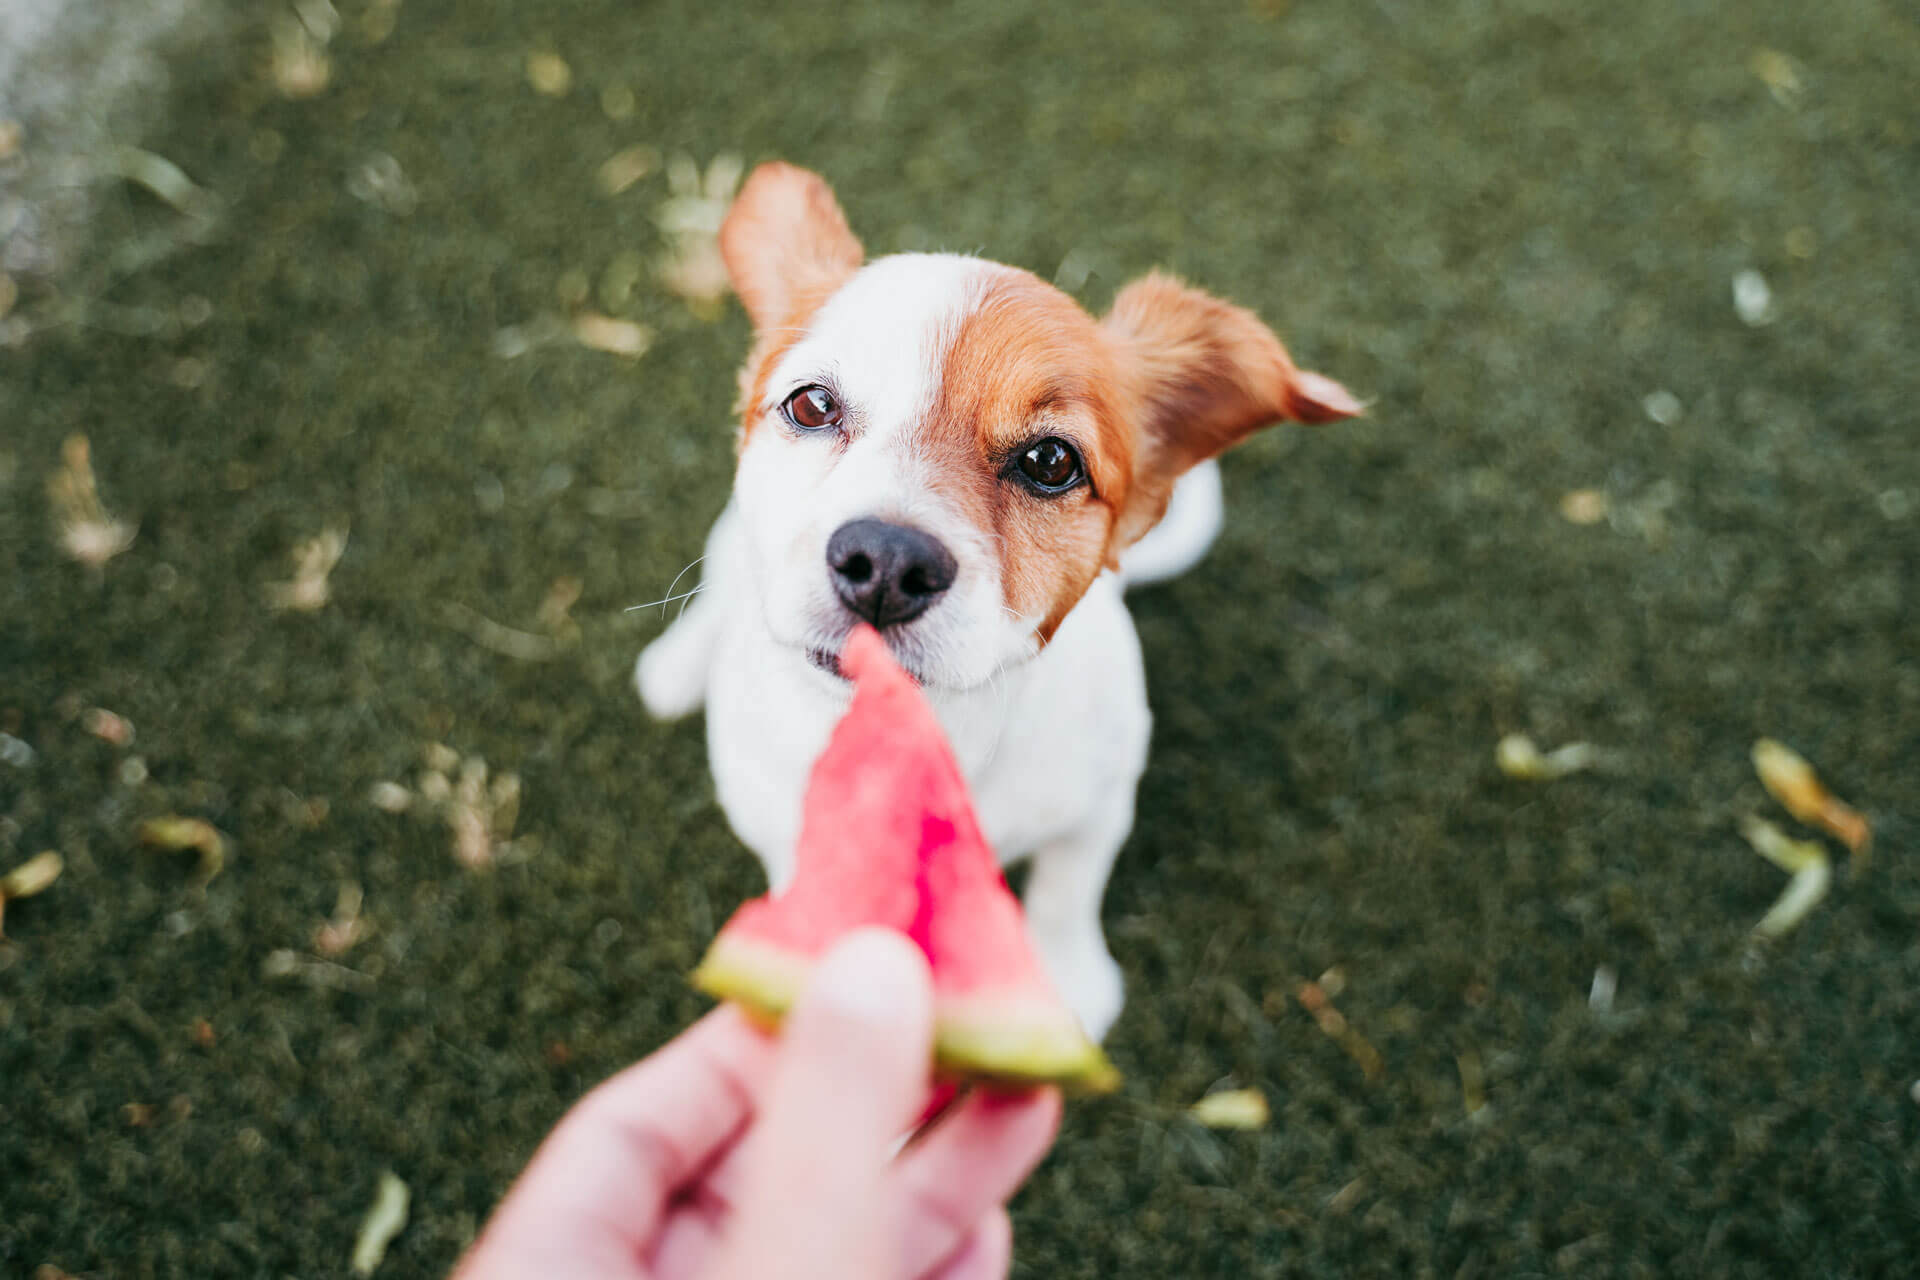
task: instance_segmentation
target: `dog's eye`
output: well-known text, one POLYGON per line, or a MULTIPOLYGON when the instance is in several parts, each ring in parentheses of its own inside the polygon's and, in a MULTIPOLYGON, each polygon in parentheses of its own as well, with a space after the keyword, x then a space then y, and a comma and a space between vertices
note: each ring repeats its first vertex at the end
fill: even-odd
POLYGON ((1047 437, 1028 446, 1017 457, 1017 465, 1021 473, 1037 488, 1046 493, 1059 493, 1068 490, 1080 481, 1083 475, 1081 459, 1070 445, 1057 437, 1047 437))
POLYGON ((844 410, 836 398, 823 387, 815 385, 803 388, 789 397, 782 406, 783 413, 795 427, 804 431, 815 431, 839 425, 844 417, 844 410))

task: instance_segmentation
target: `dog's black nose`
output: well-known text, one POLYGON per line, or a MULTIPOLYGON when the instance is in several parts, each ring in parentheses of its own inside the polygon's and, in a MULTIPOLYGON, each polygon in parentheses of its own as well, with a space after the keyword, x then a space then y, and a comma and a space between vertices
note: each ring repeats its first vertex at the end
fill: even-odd
POLYGON ((953 582, 957 567, 952 555, 937 539, 915 528, 870 518, 851 521, 841 526, 828 541, 826 557, 833 584, 842 603, 879 629, 911 620, 927 609, 953 582))

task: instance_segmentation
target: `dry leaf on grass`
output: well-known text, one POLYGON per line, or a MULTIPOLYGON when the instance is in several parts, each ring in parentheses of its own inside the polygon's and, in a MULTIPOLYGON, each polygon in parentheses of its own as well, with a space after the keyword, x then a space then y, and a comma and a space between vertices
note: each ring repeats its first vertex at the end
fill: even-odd
POLYGON ((490 778, 489 764, 478 756, 464 759, 445 744, 433 743, 426 748, 427 764, 414 793, 389 782, 377 786, 393 789, 395 802, 404 795, 408 802, 389 811, 412 807, 424 816, 439 817, 450 830, 455 859, 472 870, 487 869, 515 852, 513 837, 521 794, 519 775, 509 771, 490 778), (457 781, 448 777, 457 769, 457 781))
POLYGON ((1827 894, 1831 880, 1830 864, 1824 849, 1815 842, 1792 840, 1772 824, 1756 817, 1748 817, 1741 824, 1742 834, 1760 855, 1791 875, 1786 888, 1766 914, 1754 927, 1754 933, 1764 939, 1778 939, 1794 929, 1827 894))
POLYGON ((138 526, 119 520, 106 510, 99 497, 96 478, 91 463, 88 437, 77 434, 68 437, 62 447, 63 465, 49 477, 48 493, 61 543, 68 556, 94 568, 127 550, 133 543, 138 526))
POLYGON ((1571 523, 1582 526, 1594 525, 1606 519, 1610 505, 1607 495, 1601 490, 1590 488, 1571 490, 1563 496, 1558 507, 1562 517, 1571 523))
POLYGON ((596 173, 598 187, 607 196, 620 195, 654 170, 659 164, 658 148, 638 144, 617 152, 602 162, 596 173))
POLYGON ((410 1190, 407 1184, 390 1171, 382 1171, 373 1201, 359 1228, 352 1255, 351 1266, 357 1276, 370 1276, 379 1267, 391 1242, 407 1224, 410 1201, 410 1190))
POLYGON ((1264 1129, 1270 1121, 1270 1108, 1264 1095, 1259 1089, 1235 1089, 1208 1094, 1190 1107, 1187 1113, 1195 1120, 1208 1128, 1249 1131, 1264 1129))
POLYGON ((644 325, 585 310, 575 313, 570 322, 571 332, 580 344, 589 348, 633 359, 643 356, 651 345, 654 333, 644 325))
POLYGON ((1385 1072, 1385 1060, 1368 1039, 1352 1027, 1320 986, 1313 982, 1299 982, 1294 989, 1295 999, 1311 1015, 1322 1032, 1335 1041, 1360 1067, 1369 1082, 1381 1078, 1385 1072))
POLYGON ((281 95, 294 100, 312 98, 325 90, 331 78, 331 65, 326 50, 330 30, 317 33, 298 17, 288 14, 275 19, 271 29, 270 79, 281 95))
POLYGON ((226 851, 226 840, 212 824, 202 819, 169 815, 141 822, 137 832, 140 842, 146 846, 167 851, 197 850, 200 854, 199 879, 203 886, 220 873, 224 866, 226 851))
POLYGON ((1592 768, 1600 762, 1601 754, 1598 748, 1583 742, 1569 744, 1543 754, 1531 738, 1522 734, 1511 734, 1502 738, 1495 748, 1496 764, 1503 774, 1512 778, 1531 781, 1547 781, 1592 768))
POLYGON ((64 870, 64 861, 57 851, 48 850, 34 856, 0 878, 0 939, 4 939, 4 912, 8 902, 34 896, 45 891, 57 880, 64 870))
POLYGON ((83 731, 115 747, 125 747, 131 744, 135 736, 134 728, 128 720, 109 710, 93 706, 82 713, 81 724, 83 731))
POLYGON ((676 155, 668 166, 671 197, 658 208, 655 219, 669 239, 670 250, 660 265, 665 285, 704 314, 718 315, 718 304, 730 287, 726 267, 719 250, 718 234, 745 168, 738 155, 724 154, 715 157, 703 175, 691 157, 676 155))
POLYGON ((321 955, 330 957, 342 954, 363 938, 367 931, 360 914, 363 901, 363 891, 359 883, 348 881, 341 885, 332 916, 316 928, 313 940, 314 948, 321 955))
POLYGON ((1764 737, 1752 747, 1752 761, 1764 788, 1798 820, 1821 829, 1842 842, 1854 856, 1856 870, 1864 863, 1872 838, 1871 826, 1863 815, 1835 797, 1820 780, 1809 762, 1784 744, 1764 737))
POLYGON ((526 62, 526 74, 528 82, 533 89, 544 96, 562 97, 571 89, 573 78, 571 69, 567 62, 557 54, 549 51, 538 51, 528 55, 526 62))
POLYGON ((330 602, 329 576, 341 558, 347 545, 347 529, 330 527, 298 544, 292 552, 295 565, 294 576, 290 581, 268 584, 267 591, 269 603, 274 609, 307 612, 317 611, 330 602))

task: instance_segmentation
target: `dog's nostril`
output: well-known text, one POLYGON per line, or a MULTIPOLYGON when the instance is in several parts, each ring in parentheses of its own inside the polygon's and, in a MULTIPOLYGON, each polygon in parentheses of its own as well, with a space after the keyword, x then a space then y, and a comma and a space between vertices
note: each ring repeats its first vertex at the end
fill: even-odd
POLYGON ((933 594, 935 589, 925 570, 917 565, 908 570, 901 580, 901 586, 904 591, 913 596, 923 596, 933 594))
POLYGON ((839 567, 840 575, 852 583, 864 583, 873 576, 873 563, 866 554, 855 554, 844 561, 839 567))

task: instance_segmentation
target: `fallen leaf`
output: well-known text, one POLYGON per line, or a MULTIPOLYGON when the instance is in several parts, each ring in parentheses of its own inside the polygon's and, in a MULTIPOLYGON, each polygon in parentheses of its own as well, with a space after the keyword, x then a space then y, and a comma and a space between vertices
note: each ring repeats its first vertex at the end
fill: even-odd
POLYGON ((631 117, 637 105, 636 95, 629 87, 622 85, 611 85, 604 88, 600 95, 600 103, 603 111, 610 120, 622 121, 631 117))
POLYGON ((740 156, 723 153, 712 160, 704 174, 690 157, 678 154, 667 166, 671 197, 656 210, 656 220, 670 239, 670 250, 660 265, 664 284, 703 313, 718 314, 717 305, 729 288, 726 266, 718 248, 718 234, 745 168, 740 156))
POLYGON ((275 86, 284 97, 297 100, 313 97, 324 91, 330 81, 331 67, 325 50, 327 41, 316 36, 307 25, 290 15, 284 15, 273 23, 270 74, 275 86))
POLYGON ((562 646, 551 637, 518 630, 497 622, 458 602, 443 602, 442 613, 448 625, 462 632, 483 648, 500 655, 524 662, 542 662, 550 660, 561 652, 562 646))
POLYGON ((34 896, 44 891, 58 879, 64 868, 64 862, 59 852, 48 850, 34 856, 0 878, 0 938, 4 938, 4 911, 8 902, 34 896))
POLYGON ((1763 83, 1777 102, 1784 106, 1795 106, 1803 92, 1803 86, 1793 62, 1787 55, 1776 50, 1764 48, 1754 51, 1749 60, 1749 68, 1763 83))
POLYGON ((1270 1121, 1270 1108, 1262 1092, 1257 1089, 1237 1089, 1208 1094, 1189 1108, 1189 1115, 1200 1124, 1215 1129, 1251 1131, 1264 1129, 1270 1121))
POLYGON ((1360 1067, 1368 1081, 1378 1080, 1386 1072, 1384 1059, 1368 1039, 1350 1025, 1342 1013, 1334 1007, 1324 990, 1315 982, 1301 982, 1295 986, 1295 998, 1312 1017, 1322 1032, 1337 1043, 1360 1067))
POLYGON ((1461 1081, 1463 1105, 1468 1117, 1477 1117, 1486 1106, 1483 1069, 1480 1057, 1476 1050, 1468 1049, 1456 1055, 1456 1065, 1461 1081))
POLYGON ((413 793, 400 784, 389 781, 381 781, 374 784, 369 793, 369 802, 375 807, 385 812, 394 813, 404 812, 413 803, 413 793))
POLYGON ((579 625, 570 617, 570 609, 579 601, 585 586, 579 577, 564 574, 554 581, 539 607, 536 616, 540 626, 557 636, 577 634, 579 625))
POLYGON ((1559 505, 1560 514, 1571 523, 1583 526, 1597 524, 1606 518, 1609 507, 1609 501, 1605 493, 1596 489, 1584 488, 1570 491, 1563 496, 1559 505))
POLYGON ((1741 823, 1742 834, 1760 855, 1791 875, 1788 885, 1766 914, 1754 927, 1755 934, 1768 940, 1780 938, 1795 928, 1827 894, 1831 879, 1830 865, 1824 849, 1815 842, 1792 840, 1772 824, 1756 817, 1749 817, 1741 823))
POLYGON ((183 215, 202 221, 214 219, 219 209, 219 201, 212 193, 192 181, 178 165, 157 153, 123 145, 107 149, 99 162, 104 173, 139 185, 183 215))
POLYGON ((48 492, 62 546, 70 557, 95 568, 132 546, 138 527, 113 517, 104 507, 98 495, 96 478, 90 462, 90 446, 86 436, 77 434, 68 437, 62 447, 63 465, 49 477, 48 492))
POLYGON ((1756 270, 1747 269, 1737 273, 1732 282, 1733 299, 1736 312, 1741 321, 1751 327, 1760 327, 1771 323, 1774 318, 1772 292, 1764 276, 1756 270))
POLYGON ((143 845, 168 851, 195 849, 200 852, 199 877, 202 884, 209 882, 221 872, 225 863, 226 842, 218 830, 203 819, 170 815, 141 822, 137 835, 143 845))
POLYGON ((60 876, 64 868, 64 862, 58 851, 48 850, 36 855, 0 878, 0 899, 21 899, 37 895, 52 885, 60 876))
POLYGON ((615 196, 627 190, 654 170, 659 165, 659 152, 655 147, 637 144, 617 152, 602 162, 597 171, 597 185, 606 196, 615 196))
POLYGON ((348 177, 347 191, 356 198, 397 217, 409 217, 418 207, 419 193, 395 157, 383 152, 375 152, 348 177))
POLYGON ((332 917, 316 928, 313 941, 315 950, 324 956, 337 956, 348 950, 364 937, 365 932, 360 913, 364 895, 361 886, 349 880, 341 885, 332 917))
POLYGON ((353 1271, 359 1276, 370 1276, 380 1265, 391 1242, 407 1224, 411 1192, 407 1184, 390 1171, 382 1171, 373 1202, 363 1219, 356 1238, 351 1263, 353 1271))
POLYGON ((1854 856, 1856 871, 1863 864, 1872 839, 1871 825, 1863 815, 1835 797, 1819 779, 1809 762, 1785 745, 1768 737, 1755 742, 1751 754, 1755 769, 1765 789, 1798 820, 1820 828, 1842 842, 1854 856))
POLYGON ((572 331, 577 341, 589 348, 634 359, 646 353, 652 342, 653 332, 643 325, 589 311, 583 311, 574 315, 571 322, 572 331))
POLYGON ((98 707, 93 707, 82 713, 81 724, 83 731, 116 747, 125 747, 133 741, 135 734, 131 723, 114 712, 98 707))
POLYGON ((317 611, 330 602, 329 576, 341 558, 347 545, 348 533, 346 529, 329 527, 314 537, 301 541, 292 552, 295 565, 294 577, 288 582, 269 584, 267 588, 269 602, 274 609, 307 612, 317 611))
POLYGON ((1590 985, 1589 1004, 1590 1010, 1603 1014, 1611 1013, 1618 983, 1618 973, 1611 966, 1601 965, 1596 968, 1590 985))
POLYGON ((332 962, 304 956, 294 950, 283 948, 272 951, 262 960, 261 977, 271 980, 298 978, 315 989, 365 991, 374 987, 375 979, 369 974, 332 962))
POLYGON ((1363 1175, 1349 1181, 1331 1196, 1326 1203, 1326 1208, 1329 1213, 1340 1215, 1348 1212, 1356 1205, 1366 1189, 1366 1180, 1363 1175))
POLYGON ((1548 781, 1594 767, 1600 760, 1600 751, 1590 744, 1577 741, 1544 754, 1527 735, 1511 734, 1502 738, 1496 747, 1496 765, 1508 777, 1531 781, 1548 781))
POLYGON ((553 52, 536 52, 529 54, 526 63, 526 73, 529 84, 540 94, 551 97, 564 96, 570 89, 572 82, 572 72, 566 61, 553 52))

